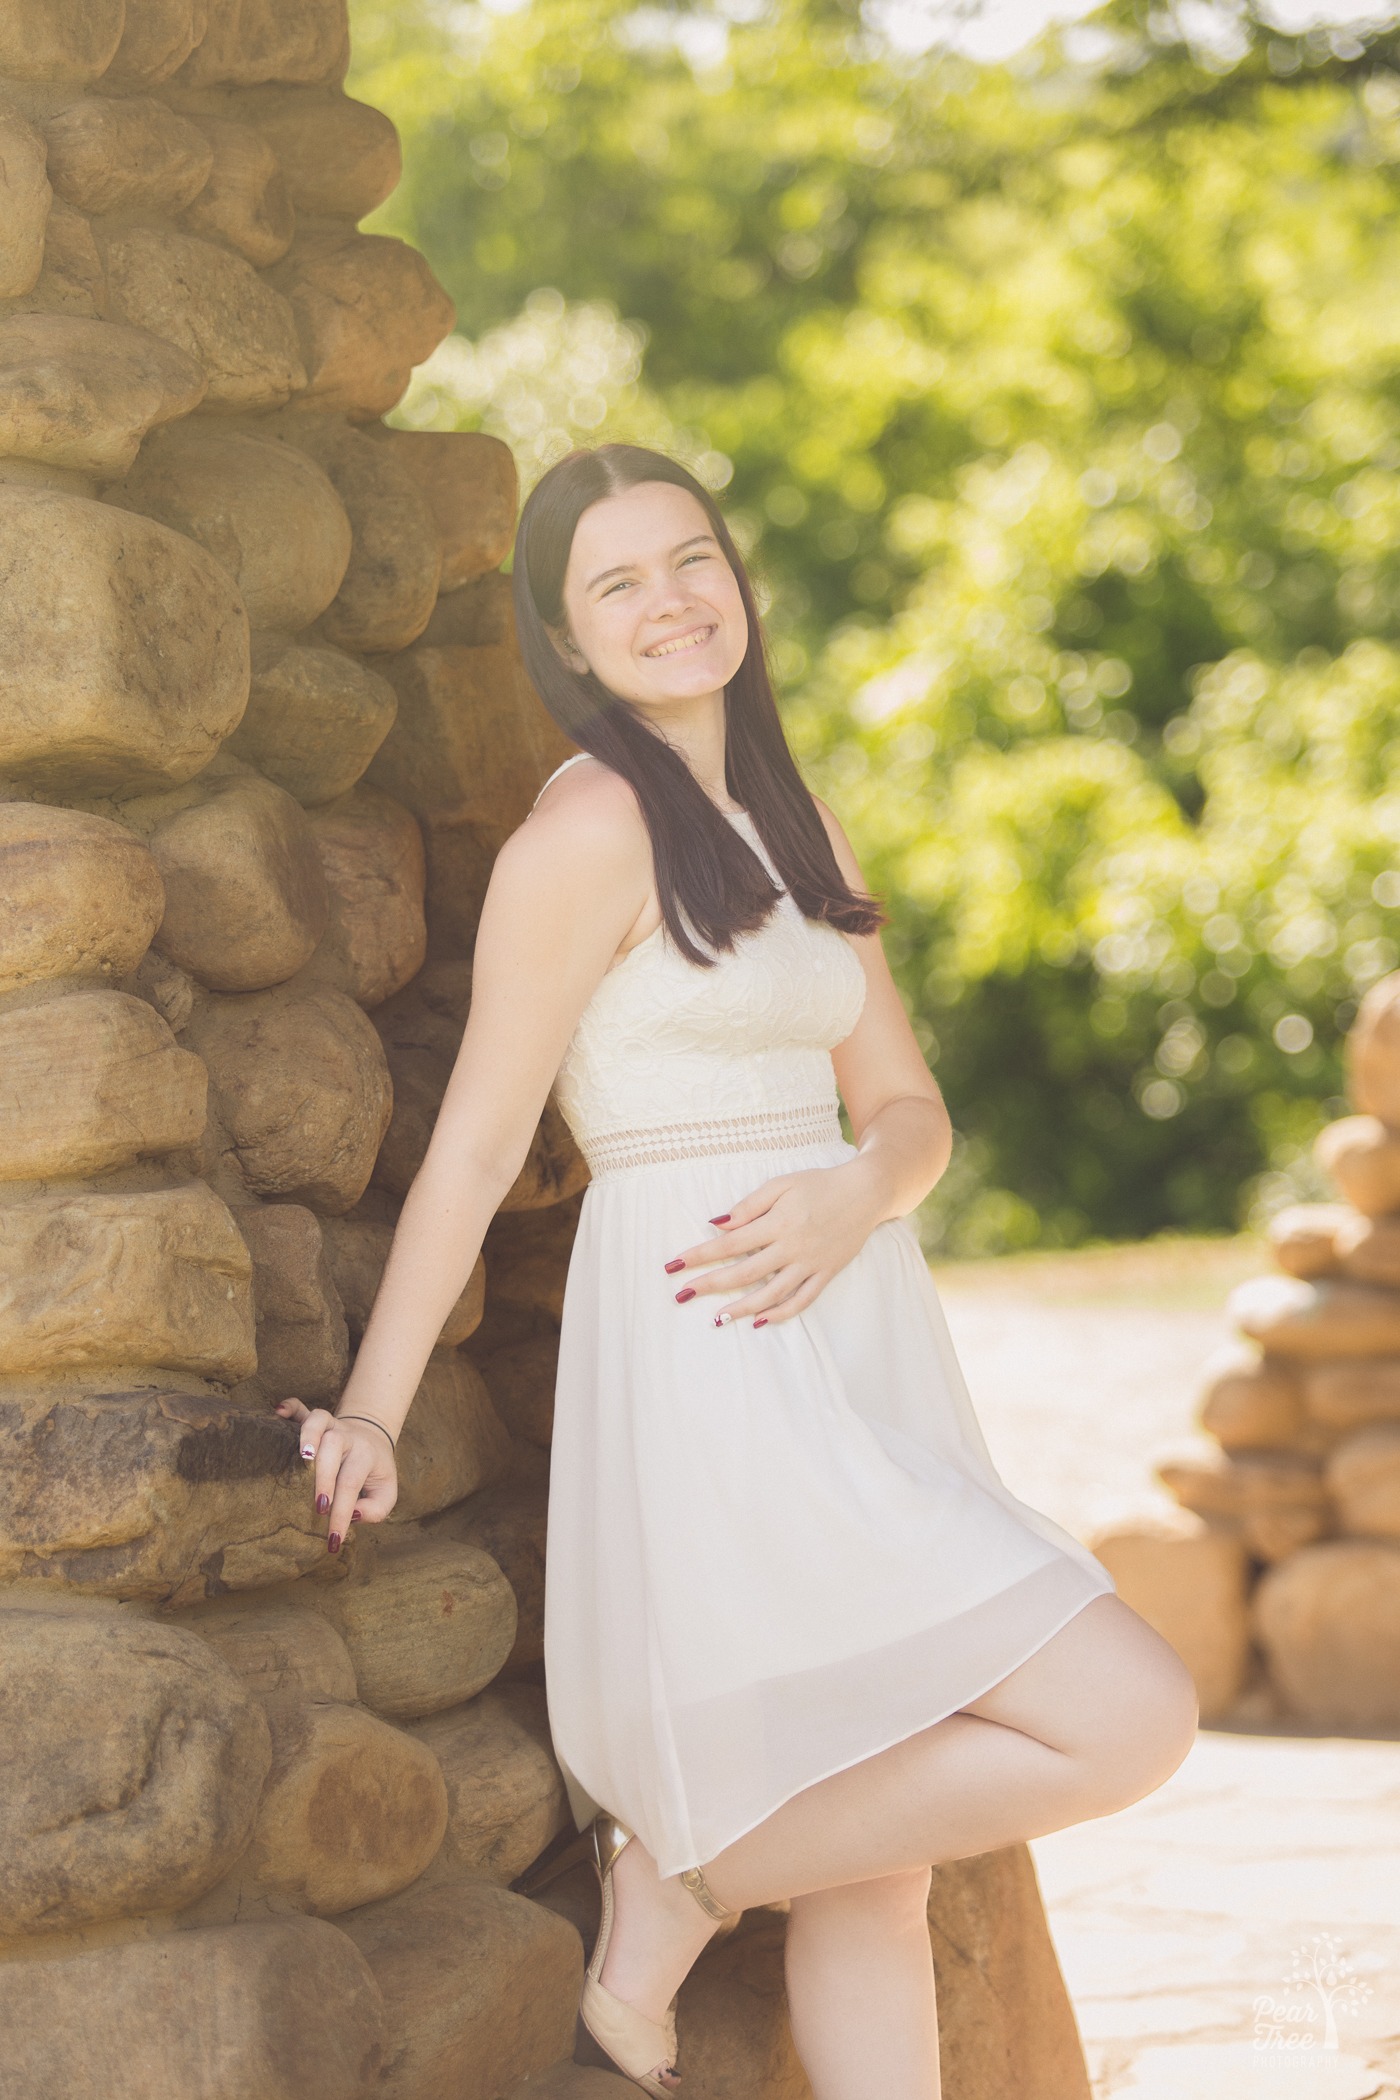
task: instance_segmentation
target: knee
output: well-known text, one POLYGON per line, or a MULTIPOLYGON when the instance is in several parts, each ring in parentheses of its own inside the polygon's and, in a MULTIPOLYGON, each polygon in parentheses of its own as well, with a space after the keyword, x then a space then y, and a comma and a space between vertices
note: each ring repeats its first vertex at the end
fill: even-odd
POLYGON ((791 1899, 790 1918, 800 1928, 807 1921, 820 1928, 831 1924, 841 1931, 887 1935, 913 1928, 925 1932, 932 1867, 922 1867, 813 1892, 791 1899))
POLYGON ((1168 1643, 1143 1624, 1144 1641, 1130 1676, 1116 1687, 1111 1706, 1106 1704, 1091 1734, 1088 1783, 1093 1815, 1106 1814, 1131 1804, 1157 1789, 1179 1768, 1195 1739, 1199 1718, 1196 1688, 1188 1670, 1168 1643))

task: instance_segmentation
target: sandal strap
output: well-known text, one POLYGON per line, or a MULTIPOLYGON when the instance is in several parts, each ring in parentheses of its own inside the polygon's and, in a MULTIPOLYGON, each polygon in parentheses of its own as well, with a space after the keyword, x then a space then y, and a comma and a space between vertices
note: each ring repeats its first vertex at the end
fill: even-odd
POLYGON ((719 1902, 710 1889, 702 1870, 697 1866, 681 1872, 679 1879, 709 1916, 718 1922, 736 1915, 733 1911, 719 1902))

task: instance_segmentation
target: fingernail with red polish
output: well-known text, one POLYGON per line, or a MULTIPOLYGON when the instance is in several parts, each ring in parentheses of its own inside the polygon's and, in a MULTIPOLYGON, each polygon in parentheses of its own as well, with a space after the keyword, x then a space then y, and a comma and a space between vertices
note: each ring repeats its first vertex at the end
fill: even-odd
POLYGON ((733 1315, 726 1310, 717 1314, 714 1318, 713 1324, 718 1327, 731 1323, 733 1315))
POLYGON ((361 1521, 362 1514, 357 1508, 352 1510, 350 1520, 352 1523, 361 1521))
POLYGON ((716 1225, 722 1225, 730 1222, 731 1214, 726 1213, 711 1219, 707 1221, 716 1225))
POLYGON ((675 1294, 677 1303, 684 1303, 693 1298, 696 1294, 695 1288, 687 1287, 675 1294))
POLYGON ((316 1500, 316 1509, 318 1514, 325 1514, 329 1512, 330 1502, 329 1494, 321 1493, 316 1500))
POLYGON ((754 1319, 753 1326, 757 1328, 767 1324, 766 1316, 761 1316, 754 1319))
POLYGON ((329 1553, 335 1554, 339 1551, 342 1542, 339 1534, 331 1533, 328 1538, 327 1544, 329 1553))
POLYGON ((681 1270, 685 1267, 684 1258, 677 1258, 667 1262, 664 1266, 666 1273, 671 1274, 681 1270))
POLYGON ((309 1446, 304 1446, 301 1453, 304 1460, 309 1460, 313 1459, 315 1455, 314 1448, 309 1446))

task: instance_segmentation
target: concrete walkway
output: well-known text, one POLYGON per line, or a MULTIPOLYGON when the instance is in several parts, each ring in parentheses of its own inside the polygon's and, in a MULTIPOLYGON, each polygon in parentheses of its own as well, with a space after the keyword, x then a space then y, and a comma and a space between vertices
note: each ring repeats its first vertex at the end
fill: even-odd
MULTIPOLYGON (((1124 1813, 1040 1840, 1033 1847, 1054 1935, 1084 2037, 1097 2100, 1400 2100, 1400 1741, 1336 1740, 1276 1729, 1247 1734, 1205 1730, 1181 1770, 1157 1793, 1124 1813)), ((1268 1265, 1255 1243, 1206 1241, 937 1267, 933 1270, 994 1458, 1011 1489, 1082 1537, 1099 1524, 1163 1500, 1146 1460, 1157 1443, 1189 1433, 1198 1365, 1226 1334, 1220 1308, 1231 1284, 1268 1265)))

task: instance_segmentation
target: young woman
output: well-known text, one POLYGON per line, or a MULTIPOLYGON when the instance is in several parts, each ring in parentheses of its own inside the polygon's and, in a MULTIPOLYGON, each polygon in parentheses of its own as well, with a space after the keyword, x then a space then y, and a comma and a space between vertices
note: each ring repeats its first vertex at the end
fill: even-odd
POLYGON ((568 1279, 562 1327, 549 1509, 546 1674, 551 1727, 579 1829, 591 1827, 605 1903, 580 2012, 598 2059, 655 2096, 676 2089, 673 1995, 720 1919, 744 1907, 791 1898, 786 1968, 794 2038, 817 2100, 938 2100, 938 2049, 926 1905, 931 1867, 1119 1809, 1159 1785, 1185 1756, 1197 1719, 1190 1677, 1084 1547, 1006 1489, 989 1460, 908 1215, 946 1167, 950 1125, 884 961, 874 903, 837 818, 806 790, 779 726, 750 582, 713 498, 678 464, 641 448, 609 444, 553 467, 524 506, 513 572, 520 642, 539 693, 581 752, 557 771, 497 858, 479 925, 470 1018, 428 1153, 406 1201, 366 1336, 336 1413, 290 1401, 335 1551, 350 1520, 380 1521, 396 1495, 392 1447, 434 1340, 520 1167, 551 1086, 591 1167, 568 1279), (840 1134, 838 1088, 855 1140, 840 1134))

